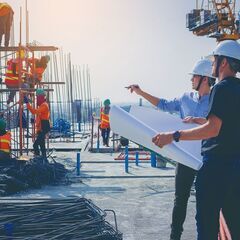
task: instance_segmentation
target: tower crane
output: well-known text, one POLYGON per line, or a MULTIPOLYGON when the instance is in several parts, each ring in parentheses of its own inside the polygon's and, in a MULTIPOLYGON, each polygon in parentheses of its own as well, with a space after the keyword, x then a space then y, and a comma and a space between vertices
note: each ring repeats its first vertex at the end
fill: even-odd
POLYGON ((197 36, 207 36, 212 38, 216 38, 217 41, 227 40, 228 39, 232 40, 236 40, 240 39, 240 13, 236 14, 235 9, 236 0, 202 0, 201 5, 198 2, 198 0, 196 0, 196 8, 189 13, 187 15, 186 27, 197 36))

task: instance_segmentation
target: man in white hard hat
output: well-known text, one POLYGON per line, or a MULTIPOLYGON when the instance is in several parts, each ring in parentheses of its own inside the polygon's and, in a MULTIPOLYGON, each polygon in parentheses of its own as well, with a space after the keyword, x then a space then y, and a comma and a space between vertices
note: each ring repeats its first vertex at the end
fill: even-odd
MULTIPOLYGON (((131 85, 128 87, 130 91, 135 93, 143 97, 161 110, 166 111, 172 113, 176 113, 180 115, 184 122, 193 122, 199 124, 203 124, 206 120, 205 118, 207 114, 208 110, 210 87, 215 84, 215 79, 212 75, 212 63, 209 59, 204 59, 197 62, 194 67, 191 73, 192 88, 196 92, 184 93, 182 97, 171 100, 170 101, 162 98, 155 97, 145 92, 137 85, 131 85)), ((176 167, 175 188, 175 195, 174 206, 172 216, 171 232, 170 239, 173 240, 180 240, 183 229, 183 224, 185 220, 186 216, 187 205, 190 194, 191 187, 193 183, 196 171, 188 167, 178 163, 176 167)))
POLYGON ((160 133, 153 138, 153 142, 158 146, 161 147, 174 141, 185 140, 199 140, 203 139, 202 146, 203 164, 202 168, 198 171, 196 185, 197 214, 196 215, 198 235, 198 240, 218 240, 220 210, 222 209, 225 219, 231 233, 232 240, 240 240, 240 143, 239 139, 240 135, 240 79, 236 77, 237 72, 240 72, 240 44, 232 40, 226 40, 219 44, 212 54, 214 58, 213 67, 213 75, 218 78, 218 82, 212 90, 210 97, 209 110, 207 116, 207 122, 199 127, 187 130, 180 130, 173 132, 160 133))

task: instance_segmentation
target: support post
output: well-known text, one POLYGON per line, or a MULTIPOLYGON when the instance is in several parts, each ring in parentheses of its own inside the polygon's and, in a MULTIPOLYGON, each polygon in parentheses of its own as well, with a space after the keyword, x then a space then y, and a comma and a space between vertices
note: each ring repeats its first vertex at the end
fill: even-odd
POLYGON ((80 176, 80 152, 78 152, 77 155, 77 164, 76 168, 77 172, 77 176, 80 176))
POLYGON ((125 146, 125 172, 128 173, 128 166, 129 160, 128 162, 129 158, 128 151, 128 146, 125 146))
POLYGON ((156 154, 153 152, 151 152, 151 167, 156 167, 156 154))
POLYGON ((139 152, 137 150, 136 152, 135 163, 137 167, 139 164, 139 152))

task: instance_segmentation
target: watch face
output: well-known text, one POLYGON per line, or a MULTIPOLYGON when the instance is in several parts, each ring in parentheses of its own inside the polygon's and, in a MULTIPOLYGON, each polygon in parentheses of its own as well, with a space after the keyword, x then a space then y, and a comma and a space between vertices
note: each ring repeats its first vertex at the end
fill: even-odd
POLYGON ((179 130, 178 132, 177 130, 173 135, 174 140, 177 142, 179 142, 180 134, 179 130))

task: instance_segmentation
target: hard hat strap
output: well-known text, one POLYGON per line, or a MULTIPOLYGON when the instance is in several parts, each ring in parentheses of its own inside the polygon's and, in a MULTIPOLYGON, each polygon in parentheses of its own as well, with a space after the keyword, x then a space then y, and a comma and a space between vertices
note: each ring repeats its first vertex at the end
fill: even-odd
POLYGON ((216 56, 217 60, 216 58, 217 63, 216 70, 215 71, 215 75, 217 79, 219 76, 219 69, 223 59, 224 59, 224 56, 216 56))
POLYGON ((199 90, 204 78, 204 76, 200 76, 200 79, 198 85, 196 89, 196 91, 200 91, 199 90))

